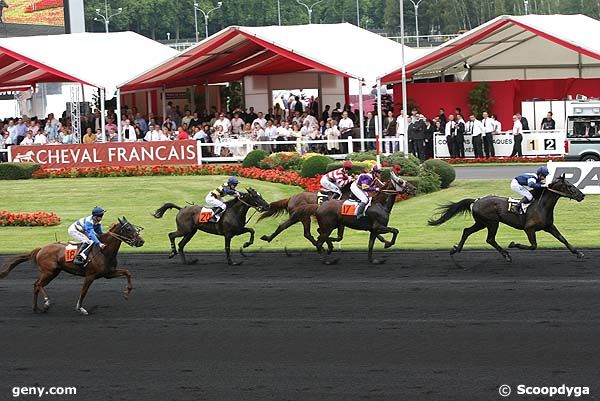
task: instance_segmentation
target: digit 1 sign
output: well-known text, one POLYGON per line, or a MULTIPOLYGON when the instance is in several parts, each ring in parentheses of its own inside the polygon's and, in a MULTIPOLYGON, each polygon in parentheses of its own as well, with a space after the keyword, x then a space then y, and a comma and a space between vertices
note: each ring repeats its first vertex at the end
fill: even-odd
POLYGON ((533 151, 537 150, 536 149, 536 141, 537 140, 533 139, 529 141, 528 142, 528 150, 533 151))

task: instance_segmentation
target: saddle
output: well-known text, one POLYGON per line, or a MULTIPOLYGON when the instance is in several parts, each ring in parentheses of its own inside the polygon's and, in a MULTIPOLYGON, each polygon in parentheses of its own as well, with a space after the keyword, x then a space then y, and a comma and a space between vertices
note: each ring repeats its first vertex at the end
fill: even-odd
MULTIPOLYGON (((198 216, 198 223, 204 223, 213 222, 210 220, 214 218, 212 217, 215 216, 213 209, 211 208, 202 207, 201 211, 198 216)), ((214 222, 218 222, 221 216, 217 216, 214 222)))
POLYGON ((514 213, 520 215, 525 214, 528 208, 533 202, 533 201, 528 203, 522 204, 520 208, 519 205, 520 199, 512 198, 514 197, 510 197, 507 199, 508 205, 508 210, 510 213, 514 213))
MULTIPOLYGON (((348 199, 343 202, 340 208, 340 214, 343 216, 353 216, 358 217, 358 207, 360 203, 360 202, 352 199, 348 199)), ((365 213, 371 204, 371 200, 369 197, 369 202, 365 208, 365 213)))

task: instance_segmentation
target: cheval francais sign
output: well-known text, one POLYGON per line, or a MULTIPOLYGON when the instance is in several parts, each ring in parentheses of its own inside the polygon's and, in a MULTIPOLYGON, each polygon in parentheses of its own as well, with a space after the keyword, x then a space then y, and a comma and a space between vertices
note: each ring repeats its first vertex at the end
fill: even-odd
POLYGON ((120 167, 133 166, 180 165, 198 164, 198 149, 196 141, 192 140, 184 141, 141 142, 119 143, 107 143, 67 145, 19 146, 11 146, 11 156, 13 161, 24 161, 38 163, 45 168, 94 167, 105 166, 116 166, 120 167))

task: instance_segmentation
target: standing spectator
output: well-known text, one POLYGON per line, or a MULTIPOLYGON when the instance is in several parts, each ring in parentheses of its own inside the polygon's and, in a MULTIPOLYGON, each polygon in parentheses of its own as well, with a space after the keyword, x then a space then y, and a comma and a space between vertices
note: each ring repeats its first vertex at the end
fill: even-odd
POLYGON ((464 158, 465 156, 464 136, 465 130, 465 122, 461 114, 457 114, 456 117, 457 122, 455 127, 456 131, 456 136, 455 134, 456 142, 456 150, 457 154, 456 157, 460 158, 464 158))
POLYGON ((441 124, 441 129, 443 130, 447 121, 447 119, 444 108, 440 108, 439 111, 438 118, 441 124))
MULTIPOLYGON (((9 137, 8 131, 4 130, 0 133, 0 149, 6 149, 10 144, 10 135, 9 137)), ((7 162, 8 160, 8 155, 4 152, 0 152, 0 162, 7 162)))
POLYGON ((17 128, 15 124, 13 119, 9 119, 8 124, 7 128, 6 126, 7 131, 9 134, 11 144, 15 145, 19 144, 17 142, 17 136, 18 136, 17 132, 17 128))
POLYGON ((483 141, 485 156, 487 158, 495 156, 495 153, 493 139, 495 125, 493 119, 489 115, 487 111, 482 112, 483 119, 482 117, 482 123, 484 128, 483 141))
POLYGON ((383 135, 387 140, 385 141, 384 152, 387 153, 394 153, 394 142, 392 138, 396 137, 396 120, 393 115, 393 111, 387 111, 387 115, 383 122, 383 135))
POLYGON ((491 117, 493 121, 494 131, 493 130, 493 135, 500 135, 502 132, 502 126, 500 122, 495 114, 492 114, 491 117))
POLYGON ((222 128, 223 137, 224 136, 228 137, 231 131, 231 124, 230 120, 226 117, 224 113, 219 113, 217 121, 214 122, 213 126, 216 130, 218 126, 222 128))
POLYGON ((122 140, 125 142, 135 142, 137 139, 137 135, 135 129, 131 124, 131 121, 128 119, 126 119, 122 128, 121 134, 122 136, 122 140))
POLYGON ((250 123, 252 127, 253 125, 253 121, 258 118, 258 116, 255 112, 254 109, 255 108, 251 106, 249 109, 249 111, 246 115, 246 117, 244 120, 246 123, 250 123))
POLYGON ((244 122, 240 116, 239 112, 234 114, 234 118, 231 121, 231 132, 234 136, 238 137, 241 133, 243 129, 244 125, 244 122))
POLYGON ((301 101, 299 96, 295 96, 294 101, 292 104, 293 111, 297 111, 301 113, 301 115, 304 111, 304 106, 302 101, 301 101))
POLYGON ((430 119, 426 119, 425 122, 425 159, 429 159, 434 157, 433 152, 434 151, 433 146, 434 136, 434 132, 436 132, 436 127, 430 119))
POLYGON ((263 131, 266 127, 266 123, 267 121, 264 117, 262 112, 259 112, 257 118, 255 118, 252 122, 252 124, 253 128, 256 123, 258 123, 263 131))
MULTIPOLYGON (((262 142, 267 142, 268 140, 269 139, 265 136, 265 132, 264 130, 258 121, 256 121, 253 125, 253 131, 252 135, 257 141, 262 142)), ((268 153, 272 151, 269 145, 259 145, 258 148, 268 153)), ((259 115, 261 114, 263 113, 259 113, 259 115)))
POLYGON ((528 121, 526 118, 521 115, 521 113, 517 113, 516 115, 520 122, 522 126, 522 131, 528 131, 530 130, 529 126, 528 121))
MULTIPOLYGON (((338 128, 340 132, 340 139, 344 140, 352 137, 352 131, 354 127, 354 122, 349 118, 347 110, 342 113, 342 118, 338 124, 338 128)), ((341 144, 342 153, 349 153, 347 142, 343 141, 341 144)))
MULTIPOLYGON (((370 139, 375 139, 376 133, 375 124, 375 120, 372 112, 367 112, 367 118, 364 123, 364 130, 365 130, 364 134, 365 138, 370 139)), ((375 150, 375 141, 370 141, 366 143, 366 150, 375 150)))
POLYGON ((522 137, 523 127, 518 114, 513 115, 513 124, 512 133, 514 142, 512 154, 509 156, 512 157, 516 156, 521 157, 522 155, 522 137))
POLYGON ((140 127, 141 132, 145 135, 147 132, 149 128, 149 127, 146 121, 142 116, 141 113, 137 113, 135 116, 134 124, 140 127))
POLYGON ((334 119, 338 120, 342 117, 343 111, 341 107, 341 103, 340 102, 336 102, 336 106, 334 110, 332 111, 331 116, 334 119))
POLYGON ((449 155, 451 158, 455 158, 457 153, 456 150, 456 121, 454 120, 454 116, 455 115, 451 114, 448 116, 448 120, 445 126, 445 132, 446 140, 448 148, 449 155))
POLYGON ((325 138, 327 141, 326 145, 328 153, 330 154, 339 152, 340 147, 338 142, 340 134, 339 130, 338 130, 336 125, 332 125, 332 122, 327 122, 325 128, 326 126, 325 133, 325 138))
MULTIPOLYGON (((264 132, 265 137, 267 137, 269 142, 270 141, 276 141, 278 136, 277 127, 274 126, 272 120, 268 120, 264 132)), ((276 151, 276 147, 275 145, 271 145, 271 149, 274 153, 276 151)))
POLYGON ((53 140, 56 138, 58 131, 57 133, 56 127, 51 124, 50 120, 47 120, 44 128, 44 132, 46 133, 48 139, 53 140))
MULTIPOLYGON (((292 126, 292 130, 290 135, 292 140, 296 140, 297 144, 295 148, 295 151, 300 154, 302 151, 301 141, 302 139, 302 135, 300 131, 300 126, 297 124, 293 123, 292 126)), ((294 151, 293 146, 289 147, 294 151)))
POLYGON ((22 118, 19 118, 16 125, 17 139, 17 144, 21 143, 25 137, 25 136, 28 131, 28 129, 22 118))
POLYGON ((311 96, 310 98, 309 105, 309 113, 316 116, 319 112, 319 105, 318 100, 313 97, 315 96, 311 96))
POLYGON ((186 125, 189 127, 192 120, 191 110, 187 109, 186 108, 184 117, 181 120, 181 126, 186 125))
POLYGON ((548 112, 546 117, 541 121, 541 125, 540 129, 543 130, 555 130, 556 124, 554 119, 553 121, 553 114, 550 110, 550 112, 548 112))
POLYGON ((425 148, 425 126, 422 115, 416 113, 411 117, 411 122, 408 127, 409 147, 410 151, 417 157, 422 161, 426 159, 425 148))
POLYGON ((92 144, 97 142, 97 135, 93 133, 91 128, 87 128, 85 133, 82 139, 82 142, 85 144, 92 144))
MULTIPOLYGON (((408 121, 408 117, 406 121, 405 120, 403 115, 404 111, 403 109, 400 109, 400 113, 397 118, 396 121, 396 137, 399 138, 404 137, 407 133, 408 121)), ((400 140, 397 141, 399 142, 395 142, 393 151, 395 152, 399 150, 400 142, 400 140)), ((404 142, 404 139, 401 140, 404 142)), ((408 150, 404 151, 407 152, 408 150)))
POLYGON ((192 116, 192 119, 190 120, 189 127, 201 126, 201 124, 202 124, 197 112, 194 112, 192 116))
POLYGON ((484 133, 484 128, 482 123, 472 114, 469 117, 468 128, 468 132, 471 136, 474 152, 475 158, 483 158, 483 142, 482 137, 484 133))
POLYGON ((330 115, 330 105, 326 105, 324 110, 321 116, 322 121, 328 121, 331 116, 330 115))

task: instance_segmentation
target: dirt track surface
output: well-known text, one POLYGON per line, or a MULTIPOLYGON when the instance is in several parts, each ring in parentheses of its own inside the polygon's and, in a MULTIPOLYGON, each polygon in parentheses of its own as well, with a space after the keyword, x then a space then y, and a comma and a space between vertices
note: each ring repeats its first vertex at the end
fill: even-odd
MULTIPOLYGON (((66 275, 58 277, 48 288, 53 306, 49 313, 36 315, 31 312, 31 291, 36 272, 30 263, 19 266, 0 285, 0 400, 12 399, 12 386, 77 386, 77 396, 40 399, 81 400, 453 400, 499 400, 498 386, 524 384, 532 386, 590 386, 591 395, 577 398, 583 400, 600 399, 600 251, 588 251, 582 261, 564 251, 512 252, 514 262, 508 265, 496 252, 465 252, 455 258, 463 268, 457 267, 446 253, 388 253, 386 265, 368 267, 365 253, 343 253, 339 265, 323 266, 312 252, 291 259, 281 254, 255 254, 238 267, 226 267, 221 255, 205 255, 197 266, 182 266, 162 255, 124 256, 121 264, 133 272, 135 291, 129 302, 120 296, 125 280, 99 280, 93 284, 85 304, 93 313, 83 318, 74 309, 82 279, 66 275)), ((512 394, 507 400, 534 399, 512 394)), ((28 395, 13 399, 37 399, 28 395)))

